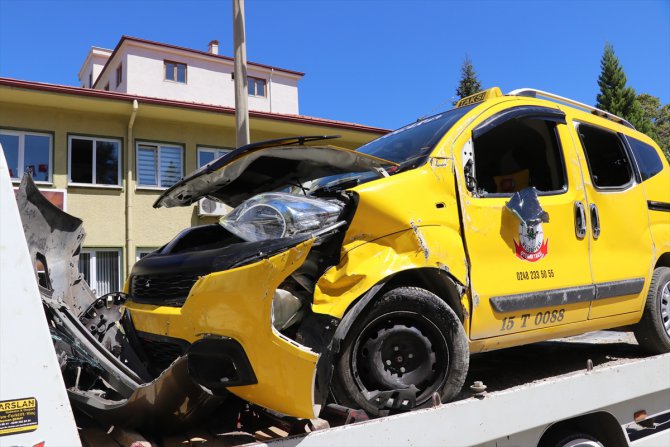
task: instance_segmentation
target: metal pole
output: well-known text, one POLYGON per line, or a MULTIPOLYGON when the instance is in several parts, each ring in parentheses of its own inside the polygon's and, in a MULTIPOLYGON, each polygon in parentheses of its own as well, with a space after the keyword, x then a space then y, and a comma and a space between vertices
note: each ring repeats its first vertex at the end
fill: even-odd
POLYGON ((248 101, 248 88, 245 31, 244 6, 244 0, 233 0, 233 21, 234 43, 234 61, 235 95, 236 139, 236 146, 239 147, 250 143, 248 101))

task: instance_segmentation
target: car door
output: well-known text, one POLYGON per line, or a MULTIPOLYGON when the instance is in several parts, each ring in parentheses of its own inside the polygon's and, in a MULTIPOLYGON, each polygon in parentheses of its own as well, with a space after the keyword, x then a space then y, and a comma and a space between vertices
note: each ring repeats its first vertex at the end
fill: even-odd
POLYGON ((595 289, 595 295, 588 318, 593 319, 640 311, 646 294, 645 279, 650 277, 653 266, 653 249, 649 222, 647 202, 643 186, 636 175, 634 166, 622 135, 610 130, 578 121, 574 127, 583 157, 580 157, 584 176, 590 226, 591 264, 595 289))
POLYGON ((462 226, 469 259, 472 306, 470 337, 475 340, 567 324, 586 320, 593 293, 588 241, 585 237, 585 198, 577 155, 565 121, 565 115, 557 108, 530 106, 509 107, 504 103, 489 109, 487 114, 476 121, 470 133, 462 134, 455 144, 454 156, 461 169, 458 176, 462 215, 462 226), (528 209, 534 203, 542 208, 534 210, 534 219, 528 209))

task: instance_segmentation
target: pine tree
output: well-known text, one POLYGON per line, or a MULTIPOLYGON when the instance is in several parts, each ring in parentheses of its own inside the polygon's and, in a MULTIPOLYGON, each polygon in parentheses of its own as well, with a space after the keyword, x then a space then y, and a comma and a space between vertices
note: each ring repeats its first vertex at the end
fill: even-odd
POLYGON ((601 73, 598 79, 598 84, 600 88, 600 92, 597 96, 597 102, 596 107, 622 117, 628 121, 640 131, 646 133, 651 132, 652 126, 650 121, 645 118, 643 111, 636 97, 635 90, 631 87, 626 86, 627 78, 611 44, 607 42, 601 61, 601 73))
POLYGON ((461 70, 461 77, 456 92, 459 99, 469 96, 481 91, 481 84, 473 67, 471 59, 466 55, 461 70))

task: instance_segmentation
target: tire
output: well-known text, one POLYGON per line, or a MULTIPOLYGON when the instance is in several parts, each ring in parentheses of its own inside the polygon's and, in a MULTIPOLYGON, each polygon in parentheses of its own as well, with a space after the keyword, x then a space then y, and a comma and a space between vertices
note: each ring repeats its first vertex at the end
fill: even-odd
POLYGON ((635 336, 640 346, 646 351, 653 354, 660 354, 670 352, 670 268, 666 267, 660 267, 654 270, 641 321, 635 326, 634 331, 635 336))
POLYGON ((548 447, 604 447, 604 444, 595 437, 585 433, 574 433, 568 434, 564 432, 561 432, 543 441, 540 445, 548 447))
POLYGON ((405 403, 390 409, 405 410, 431 405, 434 393, 439 393, 442 402, 450 401, 459 393, 465 380, 469 363, 468 341, 462 324, 455 312, 436 295, 423 289, 412 287, 402 287, 388 291, 380 298, 375 300, 355 321, 344 340, 340 354, 336 360, 331 390, 334 399, 339 403, 351 408, 359 408, 374 416, 385 414, 389 409, 388 405, 371 403, 376 398, 381 399, 379 392, 407 389, 413 385, 417 388, 415 400, 396 396, 396 401, 405 403))

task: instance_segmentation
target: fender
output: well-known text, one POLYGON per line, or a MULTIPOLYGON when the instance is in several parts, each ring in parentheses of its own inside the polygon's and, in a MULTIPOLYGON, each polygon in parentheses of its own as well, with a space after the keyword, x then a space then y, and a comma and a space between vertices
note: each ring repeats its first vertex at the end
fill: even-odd
MULTIPOLYGON (((414 269, 435 268, 447 273, 462 285, 468 285, 467 263, 460 234, 449 228, 438 226, 413 226, 409 229, 391 234, 359 246, 347 252, 338 266, 330 268, 317 282, 314 297, 313 312, 324 314, 341 319, 353 302, 377 285, 398 273, 414 269)), ((463 313, 469 315, 469 303, 465 299, 463 313)))

